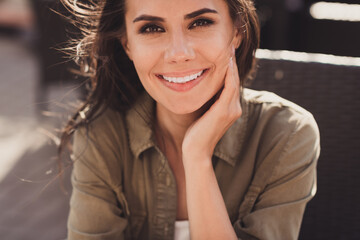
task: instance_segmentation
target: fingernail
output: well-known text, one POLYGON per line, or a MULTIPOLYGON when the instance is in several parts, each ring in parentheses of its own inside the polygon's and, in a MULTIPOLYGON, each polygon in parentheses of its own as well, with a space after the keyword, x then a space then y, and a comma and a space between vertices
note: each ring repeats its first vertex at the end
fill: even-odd
POLYGON ((232 55, 235 56, 235 48, 233 44, 232 47, 232 55))
POLYGON ((233 57, 230 57, 230 63, 229 64, 232 69, 233 67, 233 57))

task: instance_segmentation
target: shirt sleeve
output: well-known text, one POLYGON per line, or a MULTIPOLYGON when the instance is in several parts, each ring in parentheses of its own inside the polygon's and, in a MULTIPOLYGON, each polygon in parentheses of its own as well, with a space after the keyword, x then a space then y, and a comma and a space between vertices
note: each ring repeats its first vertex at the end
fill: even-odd
MULTIPOLYGON (((70 210, 68 220, 68 240, 81 239, 93 240, 98 239, 125 239, 124 233, 128 223, 126 217, 126 208, 122 191, 122 186, 114 186, 109 173, 110 162, 116 162, 116 155, 108 140, 101 133, 101 128, 94 131, 87 131, 83 128, 76 130, 74 135, 73 154, 73 162, 72 183, 73 189, 70 204, 70 210)), ((121 174, 120 170, 117 174, 121 174)))
POLYGON ((239 239, 246 239, 287 240, 298 239, 300 228, 305 207, 308 201, 315 195, 316 189, 316 167, 320 149, 318 128, 316 123, 312 116, 300 120, 289 134, 284 135, 278 142, 267 155, 255 175, 251 185, 240 207, 238 220, 233 225, 239 239), (258 181, 258 179, 264 179, 265 174, 269 174, 266 181, 258 181))

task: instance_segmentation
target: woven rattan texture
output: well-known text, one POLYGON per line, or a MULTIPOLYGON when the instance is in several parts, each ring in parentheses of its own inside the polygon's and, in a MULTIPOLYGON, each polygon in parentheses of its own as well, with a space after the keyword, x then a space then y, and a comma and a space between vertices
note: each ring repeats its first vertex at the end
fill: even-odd
POLYGON ((341 66, 317 63, 293 62, 292 61, 260 59, 258 63, 259 67, 257 75, 250 88, 271 91, 302 106, 313 114, 319 126, 321 137, 321 154, 318 165, 318 189, 316 197, 308 204, 305 214, 299 239, 310 240, 321 239, 360 239, 360 93, 360 67, 348 66, 341 66))

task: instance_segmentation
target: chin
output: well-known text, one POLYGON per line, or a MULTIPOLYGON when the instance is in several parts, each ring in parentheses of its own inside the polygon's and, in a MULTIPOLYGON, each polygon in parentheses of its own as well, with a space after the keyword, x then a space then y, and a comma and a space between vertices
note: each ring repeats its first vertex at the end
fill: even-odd
POLYGON ((194 100, 196 99, 192 99, 189 101, 184 100, 180 101, 180 100, 173 103, 169 102, 168 103, 164 105, 168 110, 175 114, 182 115, 192 114, 199 113, 201 114, 205 111, 211 106, 210 102, 212 103, 213 96, 209 96, 209 97, 202 100, 200 99, 194 100))
POLYGON ((166 107, 167 109, 175 114, 180 115, 185 115, 194 113, 200 110, 201 108, 201 106, 196 107, 196 106, 193 105, 191 106, 178 105, 177 103, 177 106, 172 106, 166 107))

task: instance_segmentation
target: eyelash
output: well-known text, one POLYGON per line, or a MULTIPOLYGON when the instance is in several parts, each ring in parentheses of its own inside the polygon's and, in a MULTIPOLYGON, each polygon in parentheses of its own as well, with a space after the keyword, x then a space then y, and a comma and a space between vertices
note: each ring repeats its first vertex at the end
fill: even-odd
POLYGON ((191 29, 197 27, 201 27, 199 28, 206 27, 207 27, 213 24, 215 22, 209 19, 205 19, 201 18, 196 20, 190 25, 189 29, 190 28, 191 29), (193 25, 198 24, 200 23, 200 25, 196 26, 193 25))
MULTIPOLYGON (((152 23, 148 24, 147 24, 140 29, 139 33, 142 34, 152 34, 161 32, 165 32, 165 30, 157 25, 152 23)), ((206 19, 201 18, 196 20, 190 24, 189 29, 199 28, 208 27, 214 23, 214 21, 207 19, 206 19)))
POLYGON ((155 24, 147 24, 141 28, 139 32, 142 34, 151 34, 160 32, 164 32, 164 30, 160 27, 155 24))

